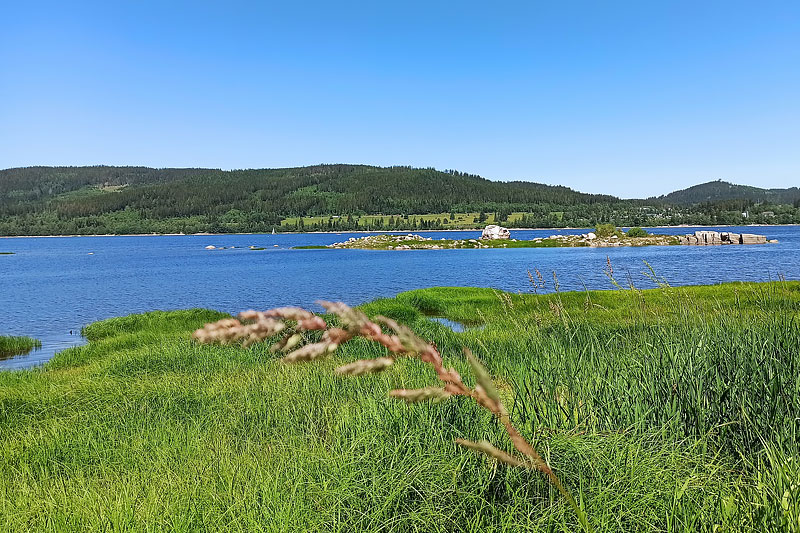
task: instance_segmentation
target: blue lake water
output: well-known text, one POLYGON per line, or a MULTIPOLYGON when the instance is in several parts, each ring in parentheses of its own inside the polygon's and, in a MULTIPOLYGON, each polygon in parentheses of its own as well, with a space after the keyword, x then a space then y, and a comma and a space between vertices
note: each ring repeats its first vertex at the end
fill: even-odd
MULTIPOLYGON (((439 286, 480 286, 512 291, 531 292, 527 271, 538 269, 548 282, 545 291, 553 289, 552 273, 556 271, 561 290, 613 289, 603 271, 608 257, 618 279, 645 289, 654 285, 643 273, 646 261, 672 285, 706 284, 730 281, 766 281, 780 278, 800 280, 800 226, 775 226, 742 228, 659 228, 656 233, 681 234, 706 229, 764 234, 781 242, 767 245, 693 247, 685 246, 597 248, 380 251, 352 250, 290 250, 293 246, 327 244, 365 235, 361 233, 323 234, 142 236, 25 238, 0 238, 0 252, 14 252, 14 255, 0 255, 0 335, 26 335, 41 339, 44 347, 29 354, 0 361, 0 368, 21 368, 43 363, 58 350, 81 342, 80 328, 94 321, 138 312, 202 307, 234 312, 250 308, 263 309, 279 305, 313 306, 317 299, 339 300, 354 304, 416 288, 439 286), (206 245, 225 246, 225 250, 205 250, 206 245), (250 245, 267 248, 259 251, 247 249, 250 245)), ((512 238, 529 239, 557 234, 580 234, 589 230, 512 230, 512 238)), ((478 238, 480 231, 418 232, 434 238, 478 238)))

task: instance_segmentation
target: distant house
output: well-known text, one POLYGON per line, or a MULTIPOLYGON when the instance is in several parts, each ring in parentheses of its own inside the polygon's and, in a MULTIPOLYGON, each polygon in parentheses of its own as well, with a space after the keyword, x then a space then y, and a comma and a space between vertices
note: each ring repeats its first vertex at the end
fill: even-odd
POLYGON ((772 211, 763 211, 762 214, 763 216, 768 217, 774 217, 775 215, 776 214, 772 211))

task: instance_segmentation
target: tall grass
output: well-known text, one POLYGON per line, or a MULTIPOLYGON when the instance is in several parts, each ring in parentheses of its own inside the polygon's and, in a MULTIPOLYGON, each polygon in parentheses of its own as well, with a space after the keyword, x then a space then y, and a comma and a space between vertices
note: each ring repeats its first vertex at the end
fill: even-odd
POLYGON ((17 336, 0 336, 0 359, 28 353, 35 348, 41 347, 41 341, 29 337, 17 336))
MULTIPOLYGON (((189 332, 222 315, 199 311, 138 315, 87 327, 90 344, 60 353, 45 369, 0 373, 0 521, 6 531, 143 530, 200 531, 575 531, 581 526, 567 504, 540 474, 489 461, 454 444, 455 438, 504 443, 504 430, 488 412, 462 397, 441 404, 405 406, 386 398, 385 390, 420 388, 432 382, 429 367, 413 359, 400 359, 386 372, 350 380, 334 375, 334 368, 355 360, 386 355, 385 348, 354 340, 331 359, 312 365, 283 366, 265 346, 202 346, 189 341, 189 332)), ((404 319, 418 335, 434 342, 448 365, 469 376, 461 348, 467 346, 486 363, 514 423, 570 488, 597 531, 799 531, 797 433, 800 282, 510 296, 487 289, 444 288, 416 291, 362 306, 365 313, 404 319), (449 319, 483 326, 458 333, 427 319, 414 302, 449 319)))

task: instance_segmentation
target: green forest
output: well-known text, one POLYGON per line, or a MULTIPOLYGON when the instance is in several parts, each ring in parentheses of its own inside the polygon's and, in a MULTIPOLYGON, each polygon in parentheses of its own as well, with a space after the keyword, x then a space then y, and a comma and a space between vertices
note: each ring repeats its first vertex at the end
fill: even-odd
POLYGON ((578 192, 566 187, 527 182, 500 182, 453 170, 444 171, 403 166, 387 167, 336 164, 282 169, 233 170, 95 166, 81 167, 31 167, 0 170, 0 235, 57 235, 230 232, 383 230, 450 229, 479 227, 487 223, 499 223, 511 227, 591 227, 605 222, 621 226, 642 226, 695 224, 800 223, 800 189, 769 190, 733 185, 718 180, 660 197, 641 200, 578 192))

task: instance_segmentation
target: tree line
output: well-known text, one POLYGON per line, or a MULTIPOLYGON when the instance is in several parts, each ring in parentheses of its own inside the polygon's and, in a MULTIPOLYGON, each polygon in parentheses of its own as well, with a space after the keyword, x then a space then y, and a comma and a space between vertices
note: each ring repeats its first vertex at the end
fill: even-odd
POLYGON ((452 219, 408 219, 409 215, 440 213, 492 213, 492 219, 510 227, 591 227, 605 222, 625 226, 691 224, 800 223, 800 200, 784 204, 735 199, 682 206, 658 200, 624 200, 608 195, 586 194, 564 187, 525 182, 497 182, 454 170, 443 171, 405 167, 379 167, 360 165, 318 165, 298 168, 224 171, 217 169, 157 169, 142 167, 29 167, 0 171, 0 235, 163 233, 228 232, 263 232, 278 228, 295 231, 366 229, 437 229, 459 225, 452 219), (301 217, 324 217, 308 226, 301 217), (367 223, 368 215, 384 215, 379 221, 367 223), (510 219, 512 212, 523 214, 510 219), (285 221, 299 219, 291 225, 285 221))

